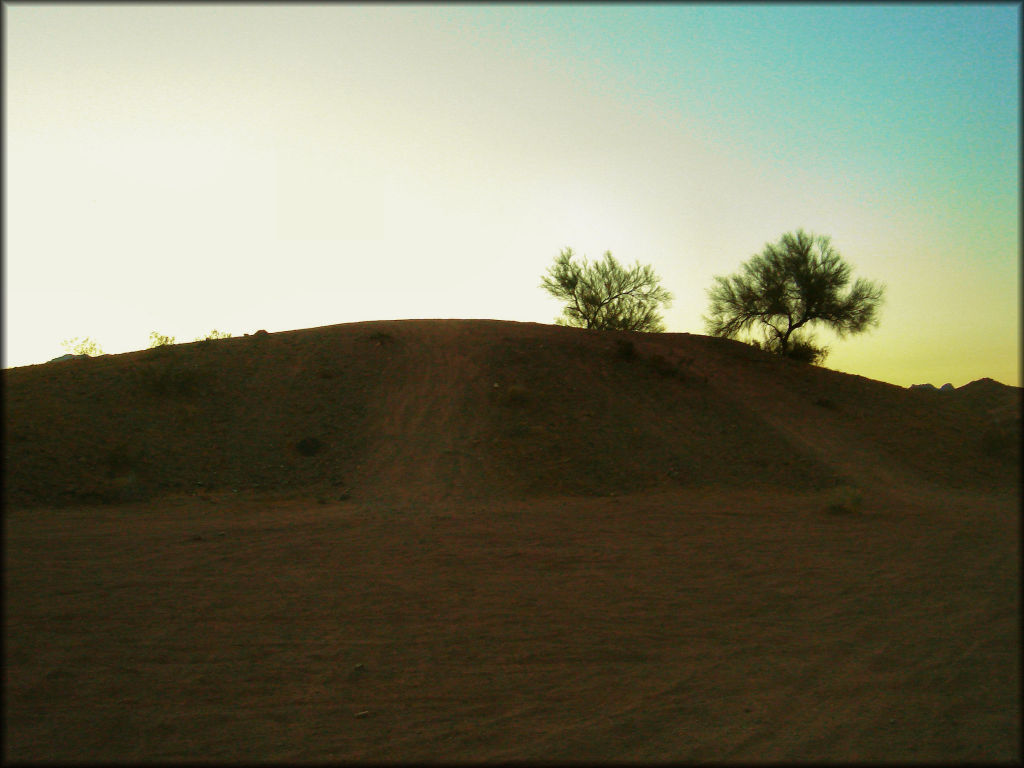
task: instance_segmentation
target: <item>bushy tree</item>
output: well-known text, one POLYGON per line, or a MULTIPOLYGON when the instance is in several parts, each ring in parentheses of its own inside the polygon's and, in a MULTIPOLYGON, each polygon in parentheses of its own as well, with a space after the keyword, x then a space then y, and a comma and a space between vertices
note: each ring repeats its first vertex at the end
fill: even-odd
POLYGON ((102 350, 97 342, 89 337, 82 338, 78 337, 73 337, 62 342, 62 347, 67 353, 80 355, 97 356, 103 354, 102 350))
POLYGON ((863 332, 878 325, 878 313, 884 294, 884 286, 859 278, 850 286, 851 268, 832 246, 830 237, 813 235, 799 230, 783 235, 777 243, 766 245, 763 251, 742 265, 740 273, 727 277, 715 276, 715 285, 709 290, 710 306, 709 315, 703 318, 709 335, 733 338, 756 327, 763 332, 765 350, 813 363, 821 362, 829 350, 815 345, 806 332, 810 325, 819 324, 828 326, 840 337, 863 332))
POLYGON ((601 261, 591 264, 585 259, 575 263, 572 248, 564 248, 542 279, 541 287, 566 304, 561 317, 556 320, 557 324, 591 329, 660 332, 666 330, 658 307, 671 305, 672 295, 660 285, 660 280, 651 266, 642 266, 638 263, 628 269, 619 264, 608 251, 601 261))
POLYGON ((162 335, 154 331, 150 333, 150 341, 149 348, 153 348, 167 345, 171 345, 175 343, 175 338, 173 337, 162 335))
POLYGON ((196 337, 193 341, 202 341, 220 339, 231 338, 232 334, 231 333, 221 332, 215 329, 204 337, 196 337))

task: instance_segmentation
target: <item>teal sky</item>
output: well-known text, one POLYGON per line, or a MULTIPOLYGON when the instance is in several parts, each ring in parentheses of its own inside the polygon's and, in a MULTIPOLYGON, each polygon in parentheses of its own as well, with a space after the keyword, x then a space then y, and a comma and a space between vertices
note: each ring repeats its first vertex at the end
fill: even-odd
POLYGON ((889 288, 878 330, 842 342, 819 334, 833 349, 826 366, 893 383, 963 384, 984 376, 1020 386, 1019 321, 1020 5, 370 5, 5 5, 5 14, 5 367, 43 362, 62 353, 61 339, 90 335, 112 354, 144 347, 153 329, 187 342, 215 327, 239 335, 363 320, 411 317, 478 317, 552 323, 561 308, 538 288, 541 275, 561 248, 652 264, 676 299, 665 316, 669 332, 700 333, 712 276, 731 273, 767 243, 796 228, 829 235, 858 275, 881 281, 889 288))

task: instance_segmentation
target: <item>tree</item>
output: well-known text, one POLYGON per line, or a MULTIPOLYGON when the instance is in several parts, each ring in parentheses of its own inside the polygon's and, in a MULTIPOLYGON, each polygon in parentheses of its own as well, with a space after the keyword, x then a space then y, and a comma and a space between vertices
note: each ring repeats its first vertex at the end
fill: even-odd
POLYGON ((556 324, 590 329, 659 332, 666 330, 658 310, 659 305, 670 306, 673 295, 660 286, 660 279, 650 266, 642 266, 637 263, 629 270, 616 261, 610 252, 606 252, 602 261, 591 264, 584 258, 581 263, 574 262, 572 248, 565 248, 555 260, 542 280, 541 287, 560 300, 567 301, 562 317, 556 320, 556 324))
POLYGON ((97 342, 89 337, 81 338, 77 336, 62 342, 62 346, 69 354, 96 356, 103 354, 102 350, 97 342))
POLYGON ((884 294, 884 286, 859 277, 847 290, 852 269, 832 246, 830 237, 813 235, 799 231, 785 234, 776 244, 767 244, 762 252, 743 264, 740 273, 727 277, 715 276, 715 285, 709 290, 710 306, 709 315, 703 318, 709 335, 732 338, 759 325, 764 335, 764 348, 776 353, 814 363, 821 362, 827 354, 827 348, 817 346, 800 330, 815 324, 823 324, 831 328, 840 338, 865 331, 878 325, 878 313, 884 294))
POLYGON ((162 335, 154 331, 150 333, 150 341, 149 348, 153 348, 168 345, 172 345, 176 342, 174 337, 162 335))

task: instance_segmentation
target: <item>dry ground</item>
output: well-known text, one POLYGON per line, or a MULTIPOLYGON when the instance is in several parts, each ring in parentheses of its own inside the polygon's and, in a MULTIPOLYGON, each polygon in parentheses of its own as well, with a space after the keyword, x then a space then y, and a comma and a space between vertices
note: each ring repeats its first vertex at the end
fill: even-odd
POLYGON ((1019 391, 983 379, 954 393, 919 392, 771 358, 738 343, 681 334, 648 337, 489 321, 409 321, 358 324, 242 338, 5 371, 5 758, 9 760, 417 761, 441 760, 1011 761, 1020 759, 1019 391))

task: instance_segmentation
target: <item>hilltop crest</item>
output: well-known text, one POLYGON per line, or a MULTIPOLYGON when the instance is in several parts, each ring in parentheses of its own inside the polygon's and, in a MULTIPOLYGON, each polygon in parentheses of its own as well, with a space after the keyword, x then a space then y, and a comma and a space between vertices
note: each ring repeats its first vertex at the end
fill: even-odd
POLYGON ((73 365, 40 365, 7 370, 6 498, 18 504, 114 500, 207 490, 307 488, 314 494, 412 498, 604 495, 675 486, 823 488, 845 482, 929 483, 943 487, 1016 483, 1017 455, 984 439, 991 420, 985 404, 1006 393, 992 380, 974 381, 951 398, 921 398, 904 388, 778 358, 743 343, 698 335, 586 331, 542 324, 486 320, 411 320, 366 322, 190 343, 78 361, 73 365))

